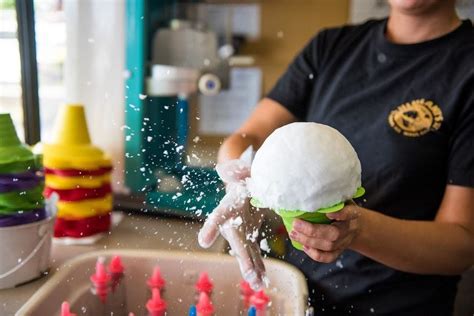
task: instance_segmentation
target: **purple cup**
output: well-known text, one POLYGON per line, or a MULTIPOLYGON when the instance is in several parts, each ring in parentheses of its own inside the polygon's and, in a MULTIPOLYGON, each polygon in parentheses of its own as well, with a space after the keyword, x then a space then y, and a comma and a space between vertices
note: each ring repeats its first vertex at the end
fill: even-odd
POLYGON ((35 209, 30 211, 21 211, 4 216, 0 216, 0 228, 3 227, 22 225, 31 223, 45 219, 47 216, 46 212, 44 208, 35 209))
POLYGON ((37 171, 28 171, 23 173, 9 174, 0 174, 0 193, 15 191, 22 191, 32 189, 40 184, 44 181, 44 177, 42 173, 37 171))

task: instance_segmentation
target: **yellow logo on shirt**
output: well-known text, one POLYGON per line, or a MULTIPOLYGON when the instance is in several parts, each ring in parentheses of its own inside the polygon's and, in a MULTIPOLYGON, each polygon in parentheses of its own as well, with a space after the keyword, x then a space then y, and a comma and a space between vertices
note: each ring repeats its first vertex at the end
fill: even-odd
POLYGON ((403 104, 399 106, 389 114, 388 121, 391 127, 397 132, 409 137, 414 137, 421 136, 429 132, 438 130, 442 124, 443 118, 442 112, 438 105, 434 104, 432 101, 423 99, 417 99, 403 104))

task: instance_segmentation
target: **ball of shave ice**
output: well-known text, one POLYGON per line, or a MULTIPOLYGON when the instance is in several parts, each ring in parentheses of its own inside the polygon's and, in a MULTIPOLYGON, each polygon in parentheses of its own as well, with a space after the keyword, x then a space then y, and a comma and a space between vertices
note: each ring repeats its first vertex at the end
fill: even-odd
POLYGON ((288 210, 313 212, 319 209, 329 207, 352 198, 356 191, 361 185, 361 164, 355 151, 347 139, 334 128, 322 124, 312 123, 293 123, 277 129, 267 138, 256 154, 251 169, 251 177, 247 180, 250 193, 262 206, 277 210, 281 209, 288 210))

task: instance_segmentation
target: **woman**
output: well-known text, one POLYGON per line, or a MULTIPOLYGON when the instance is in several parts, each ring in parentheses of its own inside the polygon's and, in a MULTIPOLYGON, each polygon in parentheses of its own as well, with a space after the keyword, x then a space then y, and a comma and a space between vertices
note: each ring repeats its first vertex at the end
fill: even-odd
MULTIPOLYGON (((238 131, 227 139, 220 149, 219 161, 228 167, 251 144, 257 149, 269 134, 278 127, 296 121, 311 121, 330 125, 346 136, 357 152, 362 164, 362 183, 368 194, 356 205, 348 205, 340 212, 329 215, 335 222, 330 225, 317 225, 297 220, 289 238, 304 244, 304 252, 290 250, 285 258, 301 269, 308 279, 311 300, 319 315, 451 315, 458 276, 474 263, 474 31, 471 21, 460 21, 455 12, 455 0, 389 0, 391 11, 388 19, 325 30, 312 39, 296 58, 265 99, 260 102, 252 115, 238 131)), ((253 216, 244 216, 244 226, 227 225, 235 216, 248 214, 247 203, 237 203, 238 189, 231 185, 225 198, 206 222, 199 236, 200 245, 209 246, 220 230, 238 256, 244 276, 258 286, 264 274, 255 246, 245 238, 246 233, 259 225, 252 222, 253 216)), ((248 168, 240 167, 240 175, 224 181, 232 182, 248 175, 248 168)))

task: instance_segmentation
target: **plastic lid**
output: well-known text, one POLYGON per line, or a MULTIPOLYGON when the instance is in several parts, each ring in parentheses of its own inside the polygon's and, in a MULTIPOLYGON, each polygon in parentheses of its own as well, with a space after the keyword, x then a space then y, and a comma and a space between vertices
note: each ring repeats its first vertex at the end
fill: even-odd
POLYGON ((98 148, 92 145, 89 134, 83 105, 77 104, 70 104, 62 107, 55 124, 55 128, 53 134, 53 142, 50 144, 43 144, 43 162, 46 167, 60 169, 84 169, 89 170, 111 165, 110 159, 98 148))
POLYGON ((250 296, 254 294, 254 292, 250 286, 251 285, 247 282, 243 280, 241 280, 240 285, 240 291, 242 295, 246 296, 250 296))
POLYGON ((90 279, 93 284, 95 288, 96 294, 98 295, 102 302, 105 302, 107 296, 108 290, 108 285, 110 281, 110 277, 106 270, 104 262, 105 262, 105 258, 104 257, 100 257, 97 259, 95 273, 91 275, 90 279))
POLYGON ((70 310, 70 306, 68 302, 66 301, 64 301, 61 306, 61 316, 76 316, 76 314, 71 313, 70 310))
POLYGON ((200 316, 209 316, 213 314, 214 312, 214 307, 210 299, 209 295, 205 292, 201 292, 199 296, 198 304, 196 306, 197 314, 200 316))
POLYGON ((152 291, 152 298, 147 301, 146 306, 146 307, 148 311, 151 315, 163 315, 167 308, 167 306, 166 302, 162 299, 160 295, 160 291, 156 288, 155 287, 152 291))
POLYGON ((124 272, 124 268, 122 264, 121 257, 117 255, 112 258, 110 263, 109 265, 109 269, 110 273, 115 274, 120 274, 124 272))
POLYGON ((264 290, 260 290, 253 295, 251 296, 250 301, 251 305, 255 306, 258 312, 259 311, 265 310, 267 306, 270 301, 270 298, 265 294, 264 290))
POLYGON ((147 284, 150 288, 154 288, 161 289, 165 286, 166 282, 163 278, 162 279, 161 272, 159 266, 155 266, 153 270, 153 273, 151 277, 147 280, 147 284))
POLYGON ((211 294, 213 289, 213 283, 206 272, 201 272, 199 276, 198 280, 195 286, 197 291, 200 292, 204 292, 208 294, 211 294))

